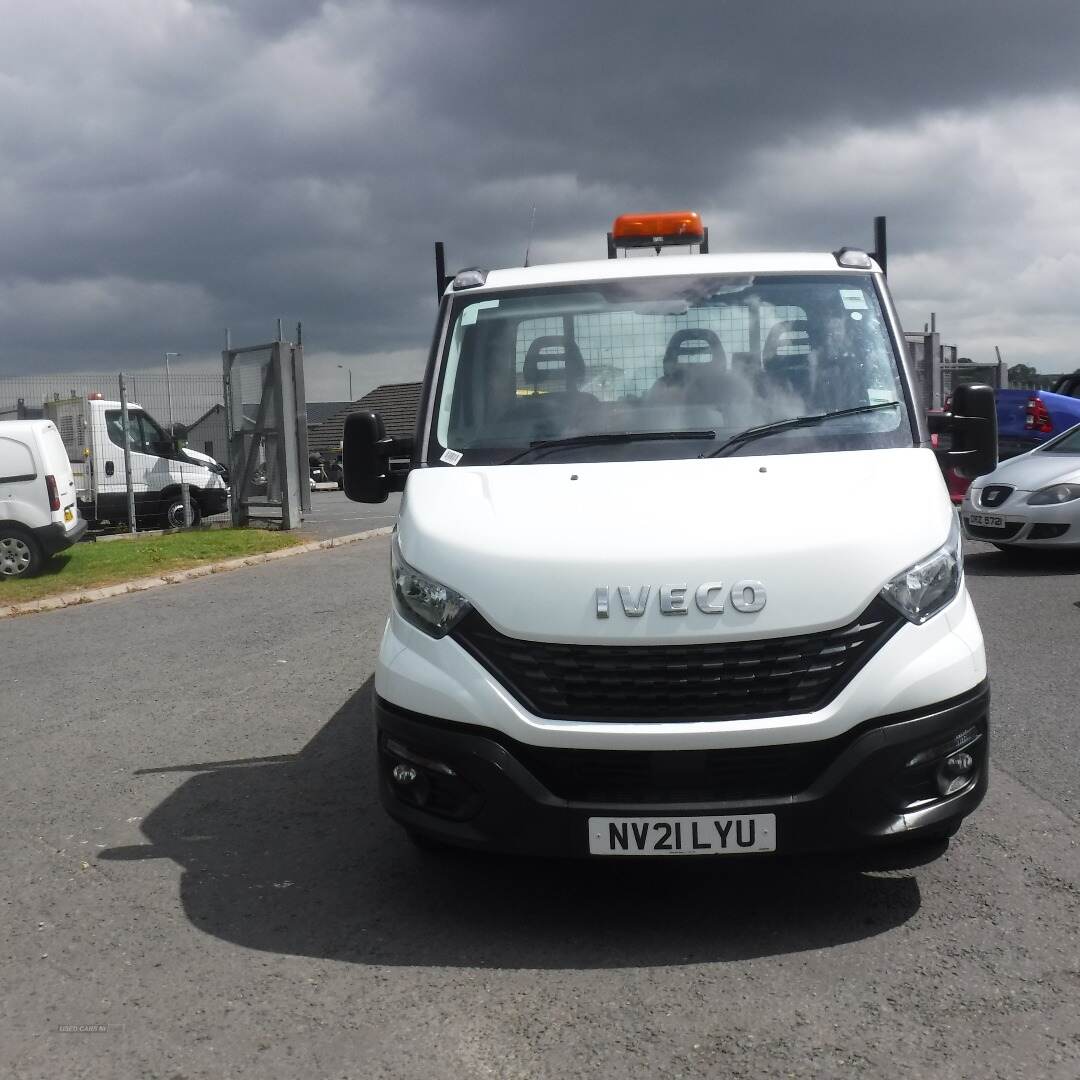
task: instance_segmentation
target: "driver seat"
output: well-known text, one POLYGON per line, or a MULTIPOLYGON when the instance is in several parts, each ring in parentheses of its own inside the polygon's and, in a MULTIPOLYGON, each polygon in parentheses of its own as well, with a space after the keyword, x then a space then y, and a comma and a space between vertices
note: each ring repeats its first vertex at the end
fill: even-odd
POLYGON ((522 380, 533 392, 517 399, 516 411, 522 421, 531 425, 533 435, 540 437, 558 437, 569 432, 579 431, 595 424, 601 405, 595 395, 579 390, 586 374, 584 361, 577 343, 564 335, 546 335, 535 338, 528 348, 523 367, 522 380))

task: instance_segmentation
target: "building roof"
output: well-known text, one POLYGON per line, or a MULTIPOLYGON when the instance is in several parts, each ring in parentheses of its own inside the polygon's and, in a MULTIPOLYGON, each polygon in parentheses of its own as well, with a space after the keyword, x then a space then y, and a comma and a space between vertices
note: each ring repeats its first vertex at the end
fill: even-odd
POLYGON ((877 264, 873 262, 873 271, 863 271, 839 266, 834 255, 827 252, 795 253, 698 254, 657 257, 651 255, 490 270, 484 286, 463 290, 462 294, 482 293, 487 291, 540 285, 661 276, 694 276, 720 274, 791 273, 829 273, 846 275, 879 271, 877 264))
POLYGON ((345 420, 350 413, 369 410, 379 413, 384 422, 387 434, 393 437, 411 436, 415 433, 422 383, 418 381, 405 383, 381 385, 354 402, 345 404, 338 412, 320 423, 314 424, 309 421, 308 440, 310 453, 336 453, 340 450, 345 420))
POLYGON ((321 423, 335 415, 349 406, 350 402, 346 401, 326 402, 314 402, 308 401, 305 406, 309 425, 321 423))

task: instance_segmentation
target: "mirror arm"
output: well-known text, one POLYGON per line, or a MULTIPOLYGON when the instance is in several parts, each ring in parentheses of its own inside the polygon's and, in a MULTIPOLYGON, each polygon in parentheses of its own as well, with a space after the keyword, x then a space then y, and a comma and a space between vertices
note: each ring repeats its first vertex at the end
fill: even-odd
POLYGON ((409 473, 412 467, 411 459, 414 447, 414 437, 408 436, 396 438, 386 435, 377 444, 386 462, 388 487, 390 491, 403 491, 409 473))

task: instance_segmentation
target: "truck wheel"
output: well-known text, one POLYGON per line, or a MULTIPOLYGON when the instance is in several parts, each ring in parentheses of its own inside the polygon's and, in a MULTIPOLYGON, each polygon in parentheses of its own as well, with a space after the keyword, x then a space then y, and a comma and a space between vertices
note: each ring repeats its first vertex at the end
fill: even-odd
MULTIPOLYGON (((167 500, 166 509, 162 516, 164 528, 179 529, 184 527, 185 520, 182 496, 177 492, 167 500)), ((201 509, 193 494, 190 498, 191 514, 191 527, 196 526, 200 524, 202 516, 201 509)))
POLYGON ((43 561, 43 555, 36 541, 28 534, 10 527, 0 527, 0 577, 18 578, 31 576, 39 572, 43 561))

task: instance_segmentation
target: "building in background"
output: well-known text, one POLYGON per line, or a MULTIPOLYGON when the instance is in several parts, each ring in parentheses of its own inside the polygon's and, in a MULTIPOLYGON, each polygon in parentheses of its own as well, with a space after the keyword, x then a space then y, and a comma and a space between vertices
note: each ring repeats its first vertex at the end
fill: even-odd
POLYGON ((415 382, 381 385, 354 402, 348 403, 320 423, 312 423, 312 405, 308 406, 309 416, 308 443, 311 455, 319 454, 330 461, 340 454, 345 419, 350 413, 369 410, 379 413, 384 422, 387 434, 396 438, 413 435, 416 429, 422 382, 415 382))

